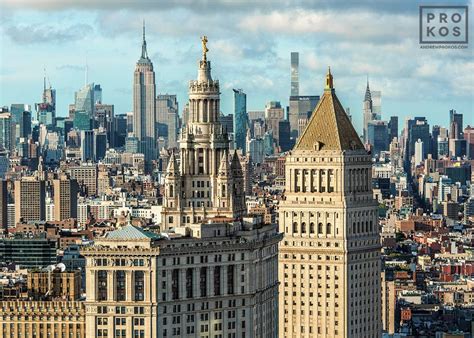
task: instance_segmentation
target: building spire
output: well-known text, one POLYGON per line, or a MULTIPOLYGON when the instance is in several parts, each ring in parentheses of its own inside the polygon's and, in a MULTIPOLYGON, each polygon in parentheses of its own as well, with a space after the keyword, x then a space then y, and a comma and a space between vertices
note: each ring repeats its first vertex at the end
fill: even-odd
POLYGON ((371 101, 371 94, 369 86, 369 77, 367 74, 367 83, 366 90, 365 94, 364 101, 371 101))
POLYGON ((145 20, 143 20, 143 36, 142 49, 142 53, 141 57, 144 58, 148 58, 147 50, 146 46, 145 31, 145 20))
POLYGON ((334 89, 333 82, 333 77, 330 70, 330 68, 328 65, 328 72, 326 76, 326 85, 325 90, 332 90, 334 89))
POLYGON ((46 69, 44 66, 44 79, 43 83, 44 81, 44 85, 43 88, 45 92, 46 90, 46 69))

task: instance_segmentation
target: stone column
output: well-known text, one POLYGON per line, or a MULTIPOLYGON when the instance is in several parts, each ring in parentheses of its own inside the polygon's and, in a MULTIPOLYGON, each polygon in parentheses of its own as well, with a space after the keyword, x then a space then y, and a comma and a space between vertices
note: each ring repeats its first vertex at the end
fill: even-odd
POLYGON ((132 282, 133 280, 132 272, 131 270, 127 270, 126 272, 125 270, 125 279, 126 297, 126 301, 134 301, 134 286, 132 282))
POLYGON ((114 286, 115 280, 115 272, 110 270, 108 271, 107 272, 107 300, 110 301, 114 301, 115 299, 115 284, 114 286))

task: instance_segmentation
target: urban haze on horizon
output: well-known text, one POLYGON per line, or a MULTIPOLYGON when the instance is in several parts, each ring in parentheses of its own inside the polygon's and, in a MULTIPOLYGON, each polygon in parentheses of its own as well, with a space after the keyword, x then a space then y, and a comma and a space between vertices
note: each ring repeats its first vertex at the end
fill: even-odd
POLYGON ((452 5, 437 0, 428 4, 418 1, 257 1, 120 1, 0 0, 0 234, 0 337, 127 337, 274 338, 405 337, 474 338, 474 113, 472 48, 469 42, 471 2, 452 5))

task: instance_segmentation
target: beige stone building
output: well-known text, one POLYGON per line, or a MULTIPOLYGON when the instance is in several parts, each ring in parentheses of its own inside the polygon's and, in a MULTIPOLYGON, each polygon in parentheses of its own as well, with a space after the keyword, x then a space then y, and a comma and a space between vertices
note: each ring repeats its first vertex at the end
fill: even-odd
POLYGON ((280 231, 284 232, 284 238, 280 245, 279 262, 279 278, 280 282, 279 307, 280 337, 356 337, 366 338, 381 336, 381 302, 380 275, 381 271, 379 234, 377 220, 377 206, 372 197, 371 178, 371 160, 335 93, 332 75, 328 71, 324 92, 307 126, 294 148, 286 158, 285 174, 286 182, 284 198, 281 202, 279 210, 280 231))
POLYGON ((72 218, 77 218, 77 206, 78 184, 75 179, 70 179, 68 176, 64 175, 56 179, 53 180, 54 202, 54 221, 60 221, 72 218))
POLYGON ((165 234, 158 235, 130 225, 109 233, 106 237, 96 240, 95 245, 81 252, 86 258, 86 322, 87 337, 276 337, 278 324, 278 272, 278 246, 281 236, 274 225, 263 225, 260 218, 245 218, 243 223, 223 219, 189 227, 187 235, 165 234))
POLYGON ((162 229, 183 227, 202 222, 216 216, 223 216, 231 218, 241 217, 245 211, 245 193, 244 178, 241 164, 236 151, 232 156, 229 152, 229 136, 220 122, 220 102, 219 81, 211 78, 211 62, 207 60, 207 38, 203 36, 203 56, 199 62, 198 79, 189 82, 189 118, 181 132, 179 161, 175 154, 171 154, 165 180, 165 189, 162 216, 162 229))
POLYGON ((0 301, 0 338, 46 337, 85 338, 85 325, 84 302, 76 301, 35 301, 13 300, 11 301, 0 301))
POLYGON ((35 177, 24 177, 14 182, 15 215, 15 223, 18 223, 21 219, 26 222, 31 221, 36 221, 45 220, 46 213, 45 206, 45 181, 39 179, 35 177))

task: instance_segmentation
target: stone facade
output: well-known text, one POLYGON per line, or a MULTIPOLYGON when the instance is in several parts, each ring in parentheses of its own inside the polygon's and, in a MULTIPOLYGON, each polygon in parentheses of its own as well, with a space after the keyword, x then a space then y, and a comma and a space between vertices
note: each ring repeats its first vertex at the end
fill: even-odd
POLYGON ((280 337, 381 337, 380 247, 377 219, 377 206, 372 197, 371 178, 371 161, 335 94, 332 75, 328 72, 325 92, 295 148, 286 156, 285 175, 286 179, 285 194, 279 209, 280 231, 285 233, 279 252, 280 307, 280 337))
POLYGON ((210 223, 192 227, 188 236, 172 235, 156 235, 130 225, 111 233, 105 238, 96 241, 95 245, 82 252, 86 259, 87 300, 86 305, 87 336, 128 337, 277 337, 278 300, 278 286, 278 244, 281 238, 274 225, 266 225, 246 217, 244 223, 236 222, 210 223))
POLYGON ((236 151, 232 156, 229 152, 229 136, 220 122, 220 102, 219 81, 211 78, 211 64, 203 54, 203 59, 199 61, 198 79, 189 82, 189 119, 181 131, 179 161, 173 153, 170 158, 165 179, 165 189, 162 216, 162 229, 183 227, 198 223, 217 216, 222 216, 234 219, 242 216, 245 211, 245 192, 243 171, 236 151))

